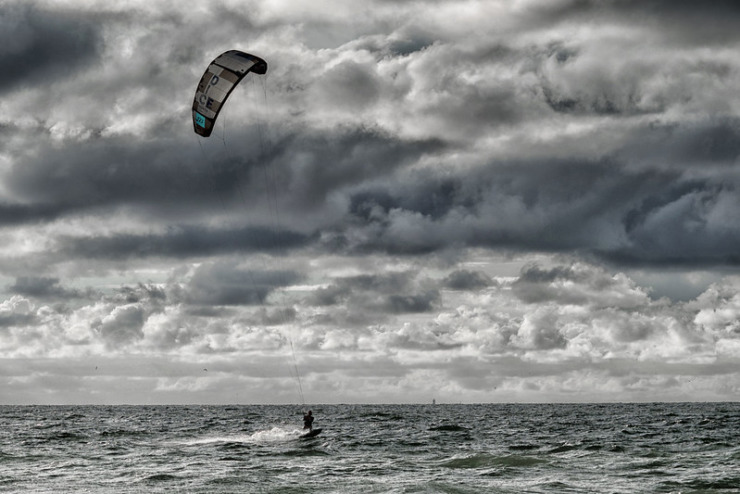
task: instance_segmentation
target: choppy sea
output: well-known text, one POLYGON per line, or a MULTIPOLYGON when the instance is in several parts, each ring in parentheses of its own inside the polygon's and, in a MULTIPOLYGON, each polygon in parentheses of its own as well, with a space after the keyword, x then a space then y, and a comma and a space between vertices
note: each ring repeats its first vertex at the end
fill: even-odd
POLYGON ((0 492, 39 493, 473 493, 649 493, 687 493, 740 492, 740 403, 656 404, 373 405, 316 405, 311 408, 323 433, 312 439, 301 439, 302 406, 0 406, 0 492))

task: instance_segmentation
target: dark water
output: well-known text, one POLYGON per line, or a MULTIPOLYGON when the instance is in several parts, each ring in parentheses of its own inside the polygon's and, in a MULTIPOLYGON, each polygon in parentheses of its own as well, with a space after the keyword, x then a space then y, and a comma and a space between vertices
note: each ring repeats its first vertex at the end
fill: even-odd
POLYGON ((158 406, 0 407, 0 492, 74 493, 311 493, 315 492, 366 493, 584 492, 624 493, 647 492, 678 493, 740 492, 740 403, 715 403, 709 404, 511 405, 362 405, 313 406, 316 424, 325 431, 315 439, 300 439, 301 409, 296 406, 158 406))

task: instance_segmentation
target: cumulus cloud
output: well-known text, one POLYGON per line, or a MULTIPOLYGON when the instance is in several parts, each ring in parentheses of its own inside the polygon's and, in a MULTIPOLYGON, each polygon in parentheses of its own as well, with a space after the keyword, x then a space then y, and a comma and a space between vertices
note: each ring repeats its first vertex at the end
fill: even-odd
POLYGON ((114 346, 132 341, 142 336, 142 328, 145 321, 145 317, 143 308, 135 304, 114 307, 112 311, 92 327, 99 332, 102 338, 108 345, 114 346))
MULTIPOLYGON (((566 391, 568 396, 588 397, 589 384, 578 377, 587 375, 596 382, 609 381, 616 391, 638 398, 643 395, 628 386, 632 379, 651 379, 666 375, 683 376, 727 374, 727 359, 737 355, 739 338, 735 326, 737 298, 730 281, 714 287, 688 305, 647 298, 626 275, 609 275, 603 268, 581 263, 544 267, 526 264, 516 278, 502 278, 497 281, 457 270, 435 280, 407 271, 386 276, 362 275, 336 279, 335 284, 343 287, 328 306, 324 297, 309 292, 297 299, 300 303, 286 313, 251 305, 253 297, 233 288, 235 282, 258 286, 237 268, 235 276, 223 276, 227 265, 208 267, 169 287, 138 286, 123 290, 94 304, 63 312, 36 307, 18 296, 4 304, 4 355, 43 350, 52 336, 59 356, 83 352, 87 360, 93 355, 102 362, 135 350, 140 355, 179 355, 197 362, 218 362, 223 358, 282 358, 283 366, 297 356, 305 384, 327 400, 332 396, 322 383, 327 377, 336 381, 340 391, 352 397, 358 371, 369 387, 375 379, 397 379, 397 386, 421 386, 422 369, 433 369, 451 395, 493 399, 497 389, 506 396, 514 396, 514 381, 529 382, 532 390, 566 391), (199 304, 241 303, 224 312, 194 313, 166 302, 181 293, 181 287, 207 282, 220 284, 211 287, 215 299, 199 304), (394 290, 410 293, 422 285, 428 290, 438 286, 433 307, 395 306, 394 290), (450 291, 450 279, 478 280, 450 291), (385 311, 385 317, 371 315, 371 311, 385 311), (31 334, 22 328, 36 327, 31 334)), ((285 377, 285 367, 278 365, 264 377, 285 377)))
POLYGON ((27 401, 65 394, 31 390, 63 390, 88 403, 83 380, 108 399, 102 379, 73 363, 95 357, 133 401, 153 393, 165 401, 225 401, 218 391, 247 383, 257 391, 244 400, 292 401, 295 386, 284 362, 296 360, 317 401, 424 400, 440 388, 456 401, 602 399, 604 389, 623 399, 684 398, 704 386, 703 398, 725 399, 738 388, 730 361, 737 356, 738 176, 740 124, 737 8, 733 2, 644 1, 470 2, 370 2, 361 15, 334 1, 305 7, 266 2, 217 1, 193 10, 175 2, 10 2, 0 18, 0 227, 0 287, 0 375, 27 401), (211 139, 193 135, 190 107, 198 77, 217 54, 233 47, 253 52, 269 61, 266 77, 248 76, 230 96, 211 139), (139 371, 125 368, 132 354, 141 360, 139 371), (57 373, 76 376, 69 385, 50 377, 57 373), (24 372, 17 358, 38 359, 24 372))
POLYGON ((35 315, 32 310, 32 306, 28 300, 20 296, 16 295, 5 301, 0 305, 0 325, 7 327, 23 327, 35 321, 35 315))
POLYGON ((513 284, 514 293, 522 300, 529 303, 556 303, 560 305, 581 305, 588 304, 598 307, 617 307, 627 309, 644 307, 649 299, 647 293, 622 274, 612 275, 603 270, 596 270, 591 266, 574 264, 567 266, 559 266, 549 269, 544 269, 536 265, 529 265, 524 267, 520 276, 513 284))

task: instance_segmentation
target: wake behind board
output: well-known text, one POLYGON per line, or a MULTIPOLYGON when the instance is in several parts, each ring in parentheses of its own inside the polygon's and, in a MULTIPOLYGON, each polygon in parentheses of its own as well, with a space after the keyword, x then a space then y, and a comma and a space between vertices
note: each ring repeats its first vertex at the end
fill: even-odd
POLYGON ((301 438, 311 438, 316 436, 322 432, 322 428, 317 428, 299 436, 301 438))

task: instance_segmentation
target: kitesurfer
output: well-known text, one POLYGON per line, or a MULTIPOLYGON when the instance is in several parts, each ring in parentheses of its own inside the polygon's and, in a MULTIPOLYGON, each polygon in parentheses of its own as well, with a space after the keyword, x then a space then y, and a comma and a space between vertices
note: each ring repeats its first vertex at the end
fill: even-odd
POLYGON ((310 410, 305 414, 304 415, 304 425, 303 429, 309 429, 309 432, 313 430, 312 426, 314 419, 312 415, 312 411, 310 410))

